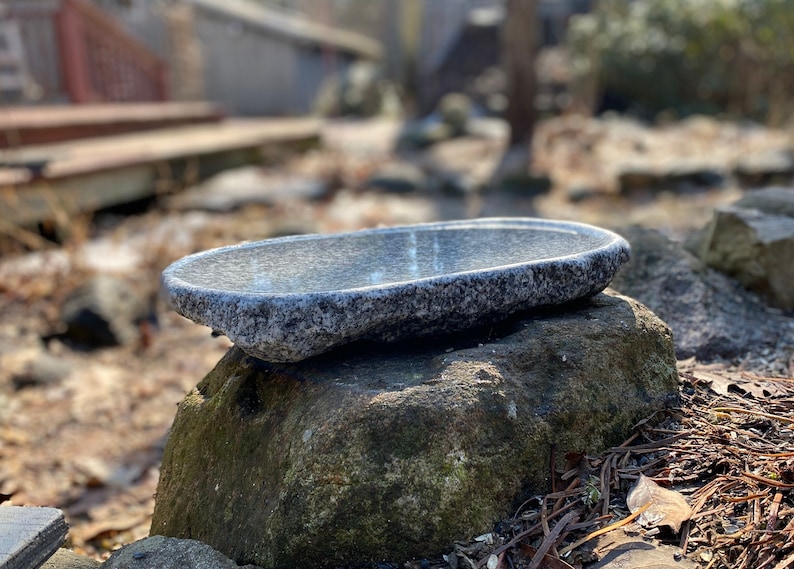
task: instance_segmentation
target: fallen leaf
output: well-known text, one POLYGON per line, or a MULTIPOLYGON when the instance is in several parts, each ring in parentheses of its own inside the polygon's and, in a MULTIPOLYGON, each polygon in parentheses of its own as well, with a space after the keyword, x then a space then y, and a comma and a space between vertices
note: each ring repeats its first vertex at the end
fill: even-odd
POLYGON ((778 397, 788 395, 788 391, 782 386, 780 382, 776 382, 772 380, 758 379, 745 379, 735 382, 736 387, 741 390, 752 395, 756 398, 778 397))
POLYGON ((630 491, 627 498, 627 504, 632 514, 650 502, 650 507, 637 519, 643 527, 670 526, 675 533, 679 531, 682 523, 690 518, 692 514, 692 509, 680 493, 663 488, 641 473, 638 481, 630 491))
POLYGON ((780 384, 772 379, 762 378, 751 378, 738 375, 728 374, 717 374, 699 370, 695 370, 689 373, 698 381, 708 385, 711 390, 716 394, 726 396, 732 393, 749 394, 758 399, 787 395, 788 393, 780 384))

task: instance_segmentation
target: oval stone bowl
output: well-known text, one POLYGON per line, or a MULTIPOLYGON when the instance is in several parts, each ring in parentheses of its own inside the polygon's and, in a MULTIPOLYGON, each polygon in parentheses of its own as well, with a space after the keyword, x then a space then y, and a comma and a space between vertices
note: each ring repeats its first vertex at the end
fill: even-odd
POLYGON ((163 273, 163 288, 168 302, 179 314, 222 333, 250 355, 271 362, 296 362, 358 339, 387 341, 459 331, 502 319, 517 311, 589 297, 603 290, 629 255, 629 243, 613 232, 584 224, 528 218, 484 218, 475 220, 432 223, 326 235, 299 235, 219 248, 191 255, 171 264, 163 273))

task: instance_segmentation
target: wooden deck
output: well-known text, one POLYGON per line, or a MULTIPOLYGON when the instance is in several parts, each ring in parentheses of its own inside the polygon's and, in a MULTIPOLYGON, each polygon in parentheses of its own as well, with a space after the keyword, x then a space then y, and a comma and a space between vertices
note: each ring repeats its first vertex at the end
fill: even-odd
POLYGON ((223 169, 262 161, 264 153, 274 150, 282 151, 306 148, 319 143, 322 123, 311 119, 241 119, 212 124, 180 127, 117 136, 86 139, 65 143, 31 146, 18 150, 2 152, 6 163, 18 165, 0 169, 0 225, 25 225, 129 202, 151 196, 165 184, 198 181, 223 169))
POLYGON ((184 125, 220 122, 224 116, 220 108, 213 104, 205 102, 174 102, 168 103, 106 104, 0 107, 0 148, 14 148, 25 145, 47 144, 89 137, 104 136, 184 125))

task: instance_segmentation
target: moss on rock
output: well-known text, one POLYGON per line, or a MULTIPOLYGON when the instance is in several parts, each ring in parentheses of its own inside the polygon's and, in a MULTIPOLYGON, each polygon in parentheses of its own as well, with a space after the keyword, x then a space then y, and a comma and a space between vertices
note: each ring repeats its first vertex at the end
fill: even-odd
POLYGON ((622 441, 635 422, 661 407, 678 388, 671 334, 667 326, 632 299, 603 293, 586 302, 542 314, 525 314, 492 328, 426 341, 383 346, 360 344, 296 364, 267 364, 232 348, 209 375, 182 401, 165 450, 151 533, 202 540, 238 562, 266 567, 320 567, 382 559, 401 560, 448 551, 454 541, 485 532, 527 493, 545 491, 550 445, 556 444, 561 457, 567 450, 595 452, 622 441), (450 345, 464 346, 449 353, 450 345))

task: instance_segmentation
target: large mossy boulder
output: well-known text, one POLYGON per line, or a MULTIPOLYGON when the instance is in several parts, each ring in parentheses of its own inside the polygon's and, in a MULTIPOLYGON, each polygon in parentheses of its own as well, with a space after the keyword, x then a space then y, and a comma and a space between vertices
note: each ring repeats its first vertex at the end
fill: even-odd
POLYGON ((201 540, 239 563, 251 563, 267 568, 314 568, 381 560, 401 561, 448 552, 455 541, 483 533, 526 497, 547 490, 552 445, 560 458, 568 451, 595 453, 623 441, 635 423, 676 398, 677 377, 670 329, 637 301, 606 292, 591 299, 549 311, 525 313, 497 325, 450 336, 387 345, 359 343, 296 364, 267 364, 233 347, 199 385, 181 402, 164 454, 151 532, 155 534, 201 540))

